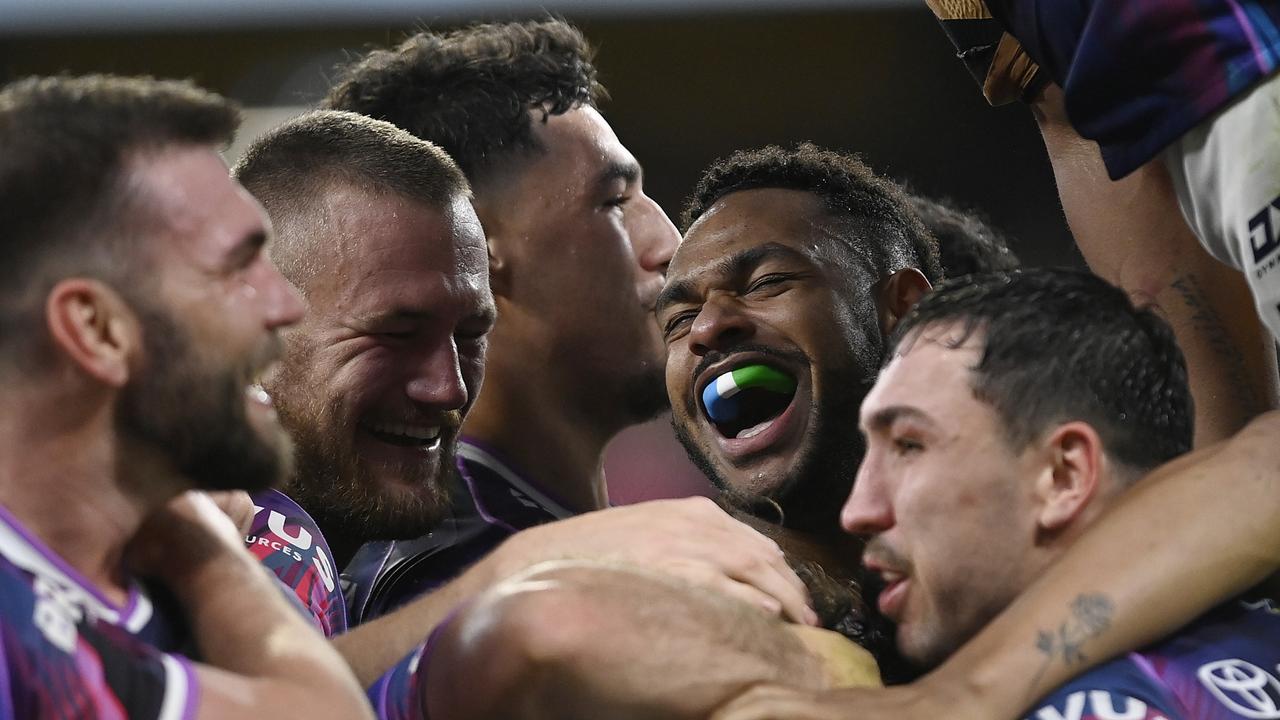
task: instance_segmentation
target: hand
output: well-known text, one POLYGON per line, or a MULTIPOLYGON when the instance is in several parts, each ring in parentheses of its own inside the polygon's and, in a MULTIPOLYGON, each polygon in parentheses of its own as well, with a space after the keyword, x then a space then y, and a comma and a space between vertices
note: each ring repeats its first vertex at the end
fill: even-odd
POLYGON ((775 615, 780 614, 796 622, 814 625, 818 619, 809 604, 804 584, 789 567, 778 544, 732 518, 708 498, 696 497, 674 500, 660 500, 598 511, 523 531, 502 545, 490 559, 501 569, 496 572, 500 579, 542 561, 565 559, 595 559, 623 563, 671 574, 698 586, 711 587, 775 615))
POLYGON ((141 575, 163 577, 185 573, 206 559, 230 548, 238 549, 243 547, 242 535, 225 512, 205 492, 189 491, 178 496, 147 517, 129 544, 127 551, 130 566, 141 575))
POLYGON ((757 685, 712 713, 711 720, 921 720, 943 718, 950 720, 997 720, 998 716, 989 715, 974 707, 973 700, 942 692, 935 692, 922 681, 912 684, 880 689, 845 689, 815 692, 800 690, 774 685, 757 685))
POLYGON ((253 500, 247 492, 239 490, 208 492, 208 496, 214 503, 232 522, 242 536, 248 534, 252 528, 255 512, 253 500))

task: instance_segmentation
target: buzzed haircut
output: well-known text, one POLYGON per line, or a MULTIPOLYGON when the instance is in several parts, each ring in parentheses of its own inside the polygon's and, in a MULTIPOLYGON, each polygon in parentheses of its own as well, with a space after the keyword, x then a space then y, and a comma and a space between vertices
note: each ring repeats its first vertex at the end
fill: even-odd
POLYGON ((890 341, 892 349, 912 340, 926 326, 957 323, 963 328, 956 345, 979 332, 983 345, 981 359, 970 371, 974 396, 995 407, 1011 446, 1018 450, 1057 424, 1080 420, 1097 430, 1109 455, 1129 470, 1130 480, 1192 448, 1194 414, 1185 361, 1168 324, 1148 308, 1136 308, 1125 292, 1088 272, 1070 269, 1031 269, 1018 271, 977 275, 947 281, 921 299, 896 328, 890 341))
POLYGON ((790 150, 775 146, 737 152, 712 164, 702 175, 682 215, 682 223, 685 230, 722 197, 738 191, 767 188, 796 190, 816 195, 832 218, 852 221, 850 233, 837 233, 847 242, 843 250, 848 255, 869 257, 879 278, 907 267, 918 268, 933 284, 943 279, 936 244, 909 204, 902 189, 890 180, 879 176, 855 156, 820 148, 810 143, 803 143, 790 150))
POLYGON ((936 239, 944 278, 950 278, 979 273, 1015 270, 1021 266, 1020 260, 1010 247, 1008 239, 976 212, 963 210, 951 201, 928 197, 908 191, 907 198, 927 229, 936 239))
POLYGON ((480 185, 515 159, 544 150, 533 134, 534 122, 584 106, 594 106, 605 94, 592 61, 593 51, 579 30, 561 20, 476 25, 444 33, 420 32, 392 49, 375 50, 340 71, 338 81, 322 102, 322 107, 355 112, 392 123, 425 140, 436 143, 452 156, 474 184, 480 185))
POLYGON ((12 359, 19 348, 44 347, 43 304, 49 290, 60 280, 72 276, 92 277, 112 284, 122 292, 147 274, 138 272, 149 256, 135 241, 155 218, 147 211, 146 196, 130 183, 130 158, 176 145, 224 146, 229 143, 239 122, 239 110, 227 100, 184 81, 102 75, 33 77, 17 81, 0 90, 0 289, 0 354, 12 359))
POLYGON ((348 187, 375 195, 398 195, 443 210, 459 197, 470 197, 469 184, 455 162, 438 147, 390 124, 350 112, 318 110, 296 117, 256 139, 233 168, 233 174, 264 206, 277 229, 278 241, 271 246, 272 257, 284 275, 297 286, 304 286, 319 266, 306 260, 315 256, 308 243, 318 225, 327 221, 325 195, 335 188, 348 187))

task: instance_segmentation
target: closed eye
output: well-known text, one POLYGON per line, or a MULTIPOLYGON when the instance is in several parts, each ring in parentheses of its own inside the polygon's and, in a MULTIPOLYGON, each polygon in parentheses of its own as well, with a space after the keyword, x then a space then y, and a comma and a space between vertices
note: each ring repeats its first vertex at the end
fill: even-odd
POLYGON ((690 310, 676 313, 668 319, 664 326, 664 334, 668 337, 690 322, 697 315, 697 311, 690 310))

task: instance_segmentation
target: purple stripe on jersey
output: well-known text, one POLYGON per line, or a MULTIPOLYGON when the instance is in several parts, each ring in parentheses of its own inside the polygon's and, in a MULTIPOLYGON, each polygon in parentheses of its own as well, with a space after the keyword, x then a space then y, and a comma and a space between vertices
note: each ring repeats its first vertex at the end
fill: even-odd
POLYGON ((550 491, 531 479, 530 475, 506 460, 500 451, 485 442, 469 436, 460 436, 459 441, 463 444, 469 445, 482 450, 496 459, 509 471, 520 479, 524 483, 541 494, 561 508, 569 508, 568 504, 555 493, 550 491))
POLYGON ((187 689, 186 700, 182 715, 183 720, 195 720, 199 705, 199 697, 201 693, 201 687, 197 679, 194 668, 189 660, 182 656, 172 656, 180 665, 187 677, 187 689))
POLYGON ((61 572, 69 579, 108 608, 115 610, 119 615, 119 624, 124 625, 128 622, 131 613, 137 609, 139 589, 136 583, 130 580, 126 604, 122 607, 102 593, 100 589, 49 547, 39 538, 30 532, 7 508, 0 504, 0 521, 27 543, 29 547, 61 572))
POLYGON ((1226 0, 1238 24, 1249 43, 1259 68, 1266 72, 1271 69, 1271 65, 1268 61, 1268 55, 1252 29, 1250 21, 1246 13, 1236 0, 1226 0))

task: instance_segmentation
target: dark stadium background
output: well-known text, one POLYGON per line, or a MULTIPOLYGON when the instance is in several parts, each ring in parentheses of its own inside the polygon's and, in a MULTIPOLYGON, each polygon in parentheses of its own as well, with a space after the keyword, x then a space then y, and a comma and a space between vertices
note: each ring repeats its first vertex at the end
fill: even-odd
MULTIPOLYGON (((313 11, 306 2, 203 3, 215 10, 195 14, 189 1, 115 0, 0 0, 0 82, 31 74, 93 71, 189 78, 239 100, 251 110, 247 134, 315 100, 327 85, 331 67, 348 53, 397 41, 414 27, 445 28, 472 20, 536 17, 547 8, 578 24, 599 49, 597 61, 612 98, 602 108, 618 134, 645 166, 645 188, 675 219, 700 170, 714 159, 738 148, 803 141, 860 153, 875 169, 911 183, 921 193, 947 197, 981 212, 1014 239, 1013 247, 1027 264, 1077 264, 1034 124, 1024 107, 988 108, 921 1, 755 2, 633 0, 526 3, 453 1, 316 3, 313 11)), ((612 446, 607 473, 615 503, 706 490, 671 438, 666 419, 627 432, 612 446)))

